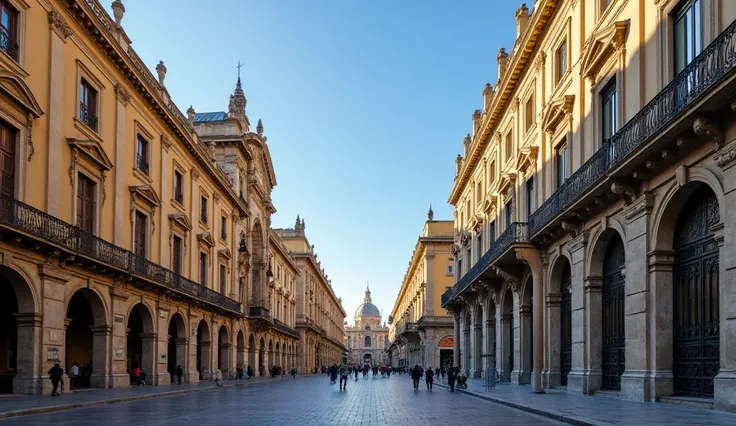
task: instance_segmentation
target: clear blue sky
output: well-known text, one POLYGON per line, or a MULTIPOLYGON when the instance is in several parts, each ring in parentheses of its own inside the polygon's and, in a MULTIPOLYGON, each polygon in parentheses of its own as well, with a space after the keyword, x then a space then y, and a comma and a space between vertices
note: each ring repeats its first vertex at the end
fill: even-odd
POLYGON ((225 111, 236 81, 238 60, 247 63, 242 70, 243 87, 248 100, 247 111, 252 125, 262 118, 278 182, 272 197, 278 211, 271 222, 274 227, 292 227, 297 213, 306 219, 306 232, 347 311, 350 323, 369 280, 374 302, 388 319, 430 203, 434 206, 435 219, 452 219, 452 207, 446 203, 453 184, 455 157, 462 149, 462 137, 471 130, 471 111, 482 106, 482 92, 485 82, 496 83, 496 54, 501 46, 510 51, 515 38, 514 12, 521 2, 502 0, 483 1, 409 0, 391 1, 323 0, 211 1, 205 4, 191 0, 124 1, 127 10, 122 24, 138 53, 151 70, 162 59, 168 68, 166 86, 182 112, 192 103, 197 112, 225 111))

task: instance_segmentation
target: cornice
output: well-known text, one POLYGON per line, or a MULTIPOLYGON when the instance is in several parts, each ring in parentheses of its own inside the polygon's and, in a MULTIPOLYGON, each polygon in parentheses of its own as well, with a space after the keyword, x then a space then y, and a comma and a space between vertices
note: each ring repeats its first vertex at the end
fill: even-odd
POLYGON ((497 127, 510 103, 514 100, 513 95, 518 90, 518 84, 528 71, 533 68, 531 60, 536 57, 537 46, 558 7, 563 2, 560 0, 541 0, 537 5, 521 41, 516 45, 500 83, 496 85, 495 94, 491 105, 486 114, 486 118, 481 125, 481 131, 473 142, 469 153, 464 160, 461 170, 457 177, 448 201, 452 205, 456 205, 476 165, 480 160, 484 151, 497 127))

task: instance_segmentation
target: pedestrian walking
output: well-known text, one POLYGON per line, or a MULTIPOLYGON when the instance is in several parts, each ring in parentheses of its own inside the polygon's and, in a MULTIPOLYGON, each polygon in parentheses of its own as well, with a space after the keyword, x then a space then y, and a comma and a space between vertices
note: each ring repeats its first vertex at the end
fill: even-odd
POLYGON ((427 388, 429 392, 432 392, 433 381, 434 377, 434 370, 430 367, 426 370, 425 375, 425 381, 427 388))
POLYGON ((247 380, 250 380, 254 373, 254 368, 253 370, 252 366, 248 366, 247 369, 247 380))
POLYGON ((418 391, 420 378, 421 378, 422 374, 421 368, 417 365, 415 365, 415 366, 411 371, 411 377, 413 381, 413 386, 415 391, 418 391))
POLYGON ((450 388, 450 392, 454 392, 455 383, 456 379, 456 373, 454 367, 449 367, 447 371, 448 384, 450 388))
POLYGON ((441 380, 444 384, 444 380, 446 372, 446 367, 444 366, 442 366, 440 370, 441 380))
POLYGON ((78 386, 78 383, 80 375, 80 369, 77 362, 75 360, 74 362, 71 371, 72 378, 71 379, 71 386, 75 388, 78 386))
POLYGON ((181 385, 181 381, 183 374, 183 370, 181 366, 182 365, 177 365, 176 370, 177 382, 180 386, 181 385))
POLYGON ((60 393, 58 391, 58 387, 63 375, 63 370, 58 362, 49 370, 48 374, 53 386, 52 392, 51 396, 60 396, 60 393))
POLYGON ((340 377, 340 390, 346 390, 346 386, 348 379, 348 367, 343 364, 341 364, 338 370, 338 373, 340 377))
POLYGON ((222 373, 220 369, 219 368, 215 370, 215 382, 216 386, 221 386, 223 385, 219 382, 222 380, 222 373))
POLYGON ((293 378, 295 378, 297 373, 296 369, 294 368, 291 369, 291 374, 293 378))

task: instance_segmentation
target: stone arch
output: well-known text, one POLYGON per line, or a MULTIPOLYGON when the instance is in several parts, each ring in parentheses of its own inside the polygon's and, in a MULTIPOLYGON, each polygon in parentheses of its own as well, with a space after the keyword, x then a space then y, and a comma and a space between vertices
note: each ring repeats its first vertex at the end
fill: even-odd
POLYGON ((251 332, 248 338, 248 365, 256 371, 257 371, 256 353, 256 349, 257 351, 255 337, 251 332))
POLYGON ((197 341, 196 366, 200 376, 200 380, 209 380, 211 377, 211 345, 210 326, 205 319, 201 319, 198 323, 197 328, 197 341))
POLYGON ((462 316, 463 320, 463 328, 461 338, 462 338, 461 361, 461 366, 462 370, 469 374, 472 348, 471 344, 472 320, 470 306, 466 305, 463 306, 462 316))
POLYGON ((514 337, 514 292, 507 282, 502 290, 500 304, 501 312, 500 316, 501 338, 501 348, 500 359, 496 362, 500 367, 500 374, 503 381, 511 381, 511 372, 514 368, 514 354, 515 350, 514 337))
MULTIPOLYGON (((167 358, 168 366, 167 370, 170 374, 172 383, 179 380, 176 373, 179 366, 184 372, 188 371, 186 351, 188 339, 187 340, 186 323, 183 316, 180 312, 174 312, 169 319, 168 332, 167 358)), ((187 382, 187 375, 181 374, 185 382, 187 382)))
POLYGON ((569 252, 565 251, 551 261, 551 265, 547 291, 548 295, 546 314, 547 318, 547 349, 545 353, 546 358, 547 386, 567 386, 567 377, 572 368, 572 268, 572 264, 569 252))
POLYGON ((225 378, 229 377, 231 369, 231 352, 230 335, 229 330, 226 324, 222 324, 219 328, 217 341, 218 347, 217 356, 218 354, 218 368, 222 373, 225 378))
POLYGON ((107 310, 102 296, 92 288, 78 286, 76 290, 71 292, 66 305, 66 323, 67 321, 65 344, 65 365, 72 366, 76 362, 80 367, 81 378, 77 383, 77 387, 88 387, 103 388, 108 387, 108 359, 106 351, 111 332, 111 328, 108 323, 106 314, 107 310))
POLYGON ((533 369, 533 352, 534 332, 532 319, 533 315, 533 289, 534 285, 531 270, 527 267, 522 274, 521 288, 519 295, 518 318, 519 324, 513 324, 518 328, 519 334, 519 364, 516 368, 519 372, 518 380, 519 384, 525 384, 530 383, 533 369))
POLYGON ((482 376, 483 362, 483 356, 485 347, 483 335, 484 315, 484 310, 482 304, 479 300, 475 305, 473 315, 473 333, 474 339, 472 359, 473 377, 477 378, 482 376))
POLYGON ((4 374, 0 375, 0 393, 39 393, 41 385, 38 380, 33 378, 39 358, 34 352, 35 343, 42 330, 41 325, 41 316, 35 313, 37 305, 33 288, 22 272, 10 267, 0 265, 0 339, 3 343, 0 347, 0 363, 3 367, 4 374))
POLYGON ((615 238, 619 238, 622 242, 626 242, 625 232, 616 222, 612 222, 609 227, 604 230, 602 229, 597 230, 589 245, 590 249, 587 256, 587 276, 599 278, 603 276, 603 261, 610 242, 615 238))
POLYGON ((246 354, 245 340, 245 336, 243 330, 239 330, 237 334, 236 341, 236 365, 241 368, 245 367, 244 366, 246 354))
POLYGON ((547 293, 552 294, 561 293, 563 288, 560 288, 560 279, 565 265, 572 266, 572 259, 569 250, 561 248, 559 254, 551 258, 549 263, 551 266, 548 270, 548 277, 547 281, 549 284, 547 288, 547 293))
POLYGON ((154 380, 155 366, 155 351, 157 340, 154 330, 154 323, 153 316, 148 306, 144 302, 139 302, 132 305, 126 317, 127 319, 126 325, 128 330, 126 351, 127 371, 131 372, 136 368, 140 368, 147 376, 149 381, 154 380))
POLYGON ((266 373, 265 367, 267 361, 265 358, 266 344, 265 340, 262 336, 259 341, 259 351, 258 362, 259 364, 257 368, 259 375, 265 375, 266 373))
POLYGON ((268 368, 269 370, 274 366, 275 362, 274 346, 272 338, 269 338, 268 345, 268 368))

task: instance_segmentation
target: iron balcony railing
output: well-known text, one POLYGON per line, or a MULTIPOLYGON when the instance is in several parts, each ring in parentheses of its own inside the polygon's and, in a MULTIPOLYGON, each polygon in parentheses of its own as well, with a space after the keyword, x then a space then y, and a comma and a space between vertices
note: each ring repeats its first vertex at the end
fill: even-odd
POLYGON ((86 124, 91 130, 97 131, 97 123, 98 119, 96 115, 94 115, 94 111, 91 111, 89 106, 83 102, 80 102, 79 117, 80 121, 86 124))
POLYGON ((0 49, 8 54, 13 60, 18 61, 18 44, 16 40, 8 34, 8 32, 4 30, 0 30, 0 49))
POLYGON ((248 310, 248 317, 253 319, 258 318, 266 320, 271 322, 271 316, 270 311, 268 308, 256 306, 250 306, 248 310))
POLYGON ((132 275, 193 298, 232 312, 240 313, 240 303, 175 273, 170 270, 100 238, 77 227, 8 196, 2 195, 0 199, 0 225, 44 239, 76 255, 84 256, 109 267, 132 275))
POLYGON ((527 242, 527 224, 523 222, 514 222, 492 243, 490 248, 468 272, 451 288, 446 291, 442 296, 441 300, 442 306, 444 306, 469 287, 472 282, 476 281, 481 274, 504 252, 513 244, 527 242))
POLYGON ((712 42, 656 96, 617 132, 554 192, 529 218, 529 235, 534 236, 551 221, 580 199, 586 192, 604 180, 609 172, 631 157, 654 136, 658 134, 705 92, 717 84, 736 67, 736 20, 712 42))
POLYGON ((453 318, 449 316, 431 316, 425 315, 420 317, 417 323, 418 327, 434 326, 453 325, 453 318))
POLYGON ((299 332, 289 326, 281 321, 276 319, 274 319, 274 328, 279 331, 286 334, 296 338, 297 339, 299 339, 299 332))

